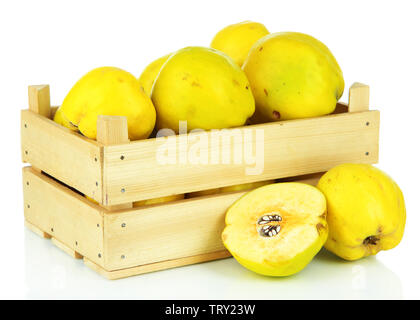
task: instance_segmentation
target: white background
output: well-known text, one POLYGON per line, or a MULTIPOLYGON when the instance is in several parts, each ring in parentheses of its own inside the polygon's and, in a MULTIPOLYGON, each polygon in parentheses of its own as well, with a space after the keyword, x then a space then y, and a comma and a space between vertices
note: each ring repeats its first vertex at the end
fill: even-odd
MULTIPOLYGON (((419 247, 420 243, 419 138, 420 105, 418 97, 420 69, 418 1, 320 1, 180 1, 43 1, 2 1, 0 7, 1 155, 0 293, 0 298, 221 298, 280 299, 293 298, 420 298, 420 268, 419 247), (27 85, 50 83, 52 105, 59 105, 70 88, 84 73, 96 67, 108 65, 117 66, 138 75, 147 64, 156 58, 185 46, 208 45, 216 32, 223 27, 244 20, 252 20, 264 23, 270 31, 298 31, 313 35, 328 45, 343 68, 347 91, 352 82, 358 81, 371 85, 371 107, 381 110, 380 160, 378 167, 386 171, 397 181, 405 195, 408 219, 404 239, 397 248, 354 263, 343 262, 323 250, 303 272, 292 277, 275 279, 258 276, 242 268, 232 259, 191 266, 115 281, 107 281, 85 267, 80 260, 73 260, 51 244, 24 229, 21 177, 19 110, 27 107, 27 85)), ((347 102, 347 94, 342 99, 347 102)))

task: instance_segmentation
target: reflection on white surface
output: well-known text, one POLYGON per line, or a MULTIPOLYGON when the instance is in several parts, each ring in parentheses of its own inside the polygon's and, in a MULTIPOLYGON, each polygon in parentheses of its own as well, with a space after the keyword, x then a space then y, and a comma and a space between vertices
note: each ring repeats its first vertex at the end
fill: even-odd
POLYGON ((244 269, 232 258, 142 275, 114 281, 106 280, 84 265, 82 261, 74 259, 54 246, 49 240, 42 239, 30 231, 25 229, 25 280, 27 288, 27 298, 84 299, 396 299, 404 297, 400 278, 374 257, 352 262, 346 262, 337 258, 325 250, 321 251, 310 265, 297 275, 285 278, 272 278, 260 276, 244 269))

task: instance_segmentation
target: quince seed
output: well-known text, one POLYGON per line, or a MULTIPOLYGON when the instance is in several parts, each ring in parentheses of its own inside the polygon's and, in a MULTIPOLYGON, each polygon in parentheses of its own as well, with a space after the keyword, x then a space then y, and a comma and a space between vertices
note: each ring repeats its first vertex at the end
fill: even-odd
POLYGON ((271 237, 275 236, 279 233, 281 229, 281 225, 268 225, 269 223, 273 223, 282 221, 282 220, 281 216, 277 215, 265 215, 261 217, 260 218, 257 222, 258 225, 265 225, 260 229, 259 234, 263 237, 271 237))
POLYGON ((277 215, 264 215, 259 219, 257 223, 260 225, 269 223, 270 222, 277 222, 282 221, 282 220, 281 216, 277 215))
POLYGON ((278 234, 279 234, 281 228, 278 224, 277 226, 266 226, 260 229, 260 232, 259 232, 262 237, 272 237, 277 235, 278 234))

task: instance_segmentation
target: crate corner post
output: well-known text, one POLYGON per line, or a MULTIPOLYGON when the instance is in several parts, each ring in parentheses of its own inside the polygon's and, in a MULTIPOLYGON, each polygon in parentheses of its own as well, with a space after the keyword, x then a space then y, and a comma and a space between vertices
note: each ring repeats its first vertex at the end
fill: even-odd
POLYGON ((28 88, 28 96, 29 110, 30 110, 40 115, 45 117, 50 118, 51 114, 50 91, 49 85, 29 85, 28 88))
MULTIPOLYGON (((51 114, 50 91, 49 85, 28 85, 28 110, 29 110, 43 117, 50 118, 51 114)), ((28 161, 27 157, 28 151, 22 148, 22 162, 26 163, 28 161)), ((21 134, 21 138, 23 135, 23 130, 27 128, 28 124, 23 122, 23 110, 21 117, 22 121, 21 134)), ((38 167, 32 166, 33 170, 41 171, 38 167)))
POLYGON ((348 108, 349 112, 357 112, 368 111, 369 109, 369 99, 370 89, 368 85, 362 83, 356 82, 351 85, 351 86, 349 90, 349 97, 348 108))
MULTIPOLYGON (((97 119, 97 141, 105 147, 118 144, 127 143, 129 142, 127 118, 123 116, 119 116, 99 115, 97 119)), ((107 176, 106 172, 107 168, 106 161, 105 150, 104 149, 103 164, 103 181, 102 185, 103 189, 102 193, 103 197, 102 206, 108 210, 112 211, 113 210, 126 209, 133 208, 132 202, 115 205, 108 205, 109 200, 107 194, 107 185, 106 181, 107 176)))

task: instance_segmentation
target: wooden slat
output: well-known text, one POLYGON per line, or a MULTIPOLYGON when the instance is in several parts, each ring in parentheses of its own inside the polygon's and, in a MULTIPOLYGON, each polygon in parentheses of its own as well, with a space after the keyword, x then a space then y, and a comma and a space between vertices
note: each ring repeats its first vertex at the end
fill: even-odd
MULTIPOLYGON (((363 112, 335 114, 323 117, 279 122, 245 127, 237 130, 253 130, 253 140, 248 146, 255 149, 255 133, 258 128, 264 131, 264 171, 259 175, 245 175, 245 169, 253 165, 244 164, 184 164, 179 161, 175 164, 159 164, 156 157, 158 151, 166 141, 164 137, 104 147, 104 196, 107 200, 107 205, 110 205, 182 193, 191 192, 238 184, 325 171, 336 165, 346 162, 361 163, 376 163, 378 159, 379 111, 367 111, 363 112)), ((187 135, 175 137, 175 147, 178 151, 187 135)), ((188 134, 192 140, 198 134, 188 134)), ((213 149, 209 146, 208 152, 210 155, 213 149)), ((218 149, 222 154, 222 145, 218 149)))
POLYGON ((84 262, 86 266, 87 266, 101 275, 110 280, 114 280, 142 274, 173 268, 194 264, 200 263, 226 258, 231 256, 227 249, 222 251, 204 254, 188 257, 171 260, 150 264, 133 267, 124 269, 112 271, 108 271, 86 258, 84 258, 84 262))
POLYGON ((57 247, 72 257, 76 259, 82 259, 83 257, 83 256, 71 248, 64 244, 60 241, 55 238, 51 238, 51 242, 57 247))
POLYGON ((23 110, 21 114, 21 138, 22 160, 43 171, 70 186, 89 196, 98 202, 102 202, 101 156, 101 148, 99 144, 92 140, 83 137, 79 134, 61 126, 49 119, 45 117, 28 110, 23 110))
POLYGON ((87 257, 99 265, 103 265, 103 220, 102 209, 78 194, 41 173, 35 171, 26 166, 23 170, 24 208, 25 219, 32 225, 53 237, 68 248, 67 253, 71 250, 87 257))

